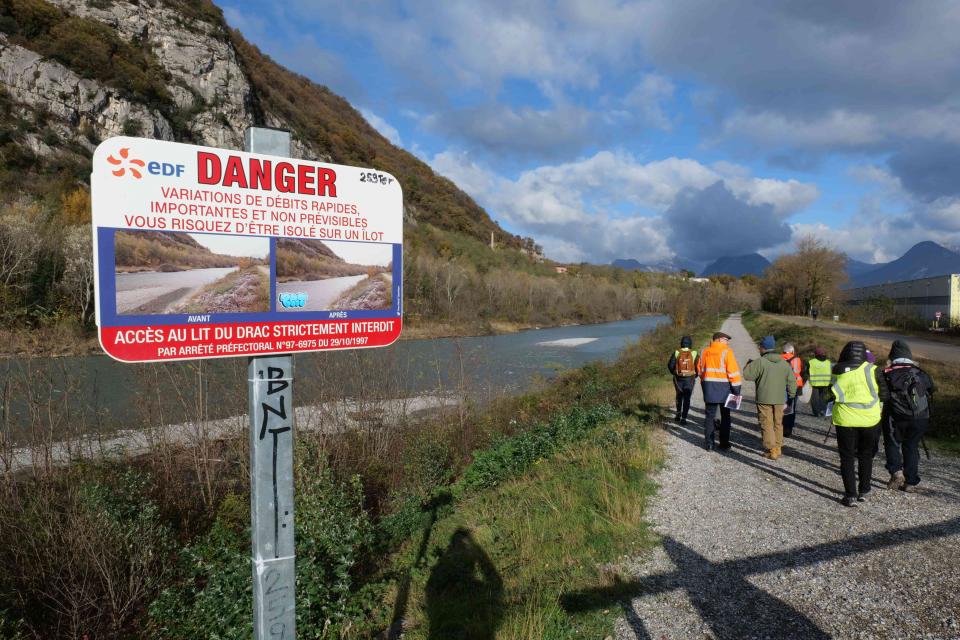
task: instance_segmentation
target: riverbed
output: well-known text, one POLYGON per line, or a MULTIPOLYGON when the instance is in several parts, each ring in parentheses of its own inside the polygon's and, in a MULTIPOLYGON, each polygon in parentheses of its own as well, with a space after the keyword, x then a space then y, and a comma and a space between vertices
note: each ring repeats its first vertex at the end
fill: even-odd
MULTIPOLYGON (((295 355, 295 398, 297 406, 351 398, 384 399, 450 393, 482 399, 524 390, 566 369, 579 367, 591 361, 614 361, 626 345, 669 320, 664 316, 646 316, 626 321, 541 329, 502 335, 401 341, 387 348, 295 355)), ((124 364, 102 356, 12 359, 0 362, 3 407, 0 426, 10 442, 34 440, 40 432, 54 438, 59 434, 105 433, 146 424, 157 425, 238 415, 246 411, 246 358, 161 364, 124 364)))

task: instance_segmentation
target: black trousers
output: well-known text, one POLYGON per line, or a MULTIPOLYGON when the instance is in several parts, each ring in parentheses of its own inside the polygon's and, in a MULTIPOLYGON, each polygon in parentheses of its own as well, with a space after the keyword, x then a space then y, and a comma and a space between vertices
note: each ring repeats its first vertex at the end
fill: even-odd
POLYGON ((731 427, 731 410, 722 404, 706 403, 705 408, 704 433, 705 437, 705 443, 709 445, 714 443, 716 427, 714 422, 718 408, 719 409, 721 418, 719 427, 720 443, 723 447, 729 444, 731 427))
POLYGON ((686 421, 689 412, 691 396, 694 389, 694 383, 695 377, 680 377, 674 376, 674 382, 676 397, 676 414, 680 420, 686 421))
POLYGON ((903 420, 882 420, 883 437, 886 460, 886 468, 892 476, 897 471, 903 471, 908 485, 916 485, 920 483, 919 469, 920 451, 920 442, 929 426, 929 418, 903 420))
POLYGON ((823 416, 826 409, 829 387, 817 387, 815 386, 811 388, 810 406, 814 416, 823 416))
POLYGON ((798 388, 798 394, 791 399, 788 399, 786 403, 792 406, 792 413, 783 415, 783 433, 784 437, 791 437, 793 429, 795 425, 797 405, 800 391, 798 388))
POLYGON ((855 497, 869 492, 872 478, 873 458, 877 449, 880 432, 880 424, 869 427, 850 427, 836 426, 836 432, 840 463, 845 495, 849 497, 855 497))

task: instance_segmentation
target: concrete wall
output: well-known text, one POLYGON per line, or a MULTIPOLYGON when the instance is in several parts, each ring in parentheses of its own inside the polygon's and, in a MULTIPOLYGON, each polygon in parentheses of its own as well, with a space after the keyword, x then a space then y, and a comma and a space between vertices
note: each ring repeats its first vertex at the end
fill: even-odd
POLYGON ((898 312, 916 315, 930 322, 934 320, 936 311, 942 312, 940 326, 953 326, 960 325, 960 274, 954 274, 851 289, 844 292, 848 303, 853 304, 874 298, 883 297, 892 299, 898 312))

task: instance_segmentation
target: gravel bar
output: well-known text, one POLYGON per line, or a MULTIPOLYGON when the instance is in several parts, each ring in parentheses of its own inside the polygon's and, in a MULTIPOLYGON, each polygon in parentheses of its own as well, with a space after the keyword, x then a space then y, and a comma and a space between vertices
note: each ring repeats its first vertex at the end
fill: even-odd
MULTIPOLYGON (((776 461, 764 460, 752 397, 753 383, 746 382, 742 410, 733 414, 732 450, 708 452, 702 447, 702 397, 698 384, 687 427, 667 422, 668 463, 658 476, 660 488, 647 513, 663 543, 652 552, 626 562, 636 597, 623 604, 624 616, 616 625, 618 639, 803 639, 960 638, 960 460, 935 452, 932 460, 921 459, 922 484, 917 494, 887 490, 882 450, 875 459, 873 491, 855 508, 844 508, 835 436, 824 443, 829 418, 812 418, 808 404, 800 403, 794 437, 785 441, 783 457, 776 461)), ((760 354, 736 314, 725 321, 722 330, 731 335, 739 366, 760 354)))

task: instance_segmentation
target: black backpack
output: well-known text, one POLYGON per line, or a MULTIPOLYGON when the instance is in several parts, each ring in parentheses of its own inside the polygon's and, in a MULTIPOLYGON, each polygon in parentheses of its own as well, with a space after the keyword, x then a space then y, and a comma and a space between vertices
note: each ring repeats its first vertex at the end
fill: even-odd
POLYGON ((890 404, 895 418, 926 418, 930 416, 930 401, 927 384, 919 368, 910 365, 904 366, 892 366, 884 371, 890 388, 890 404))

